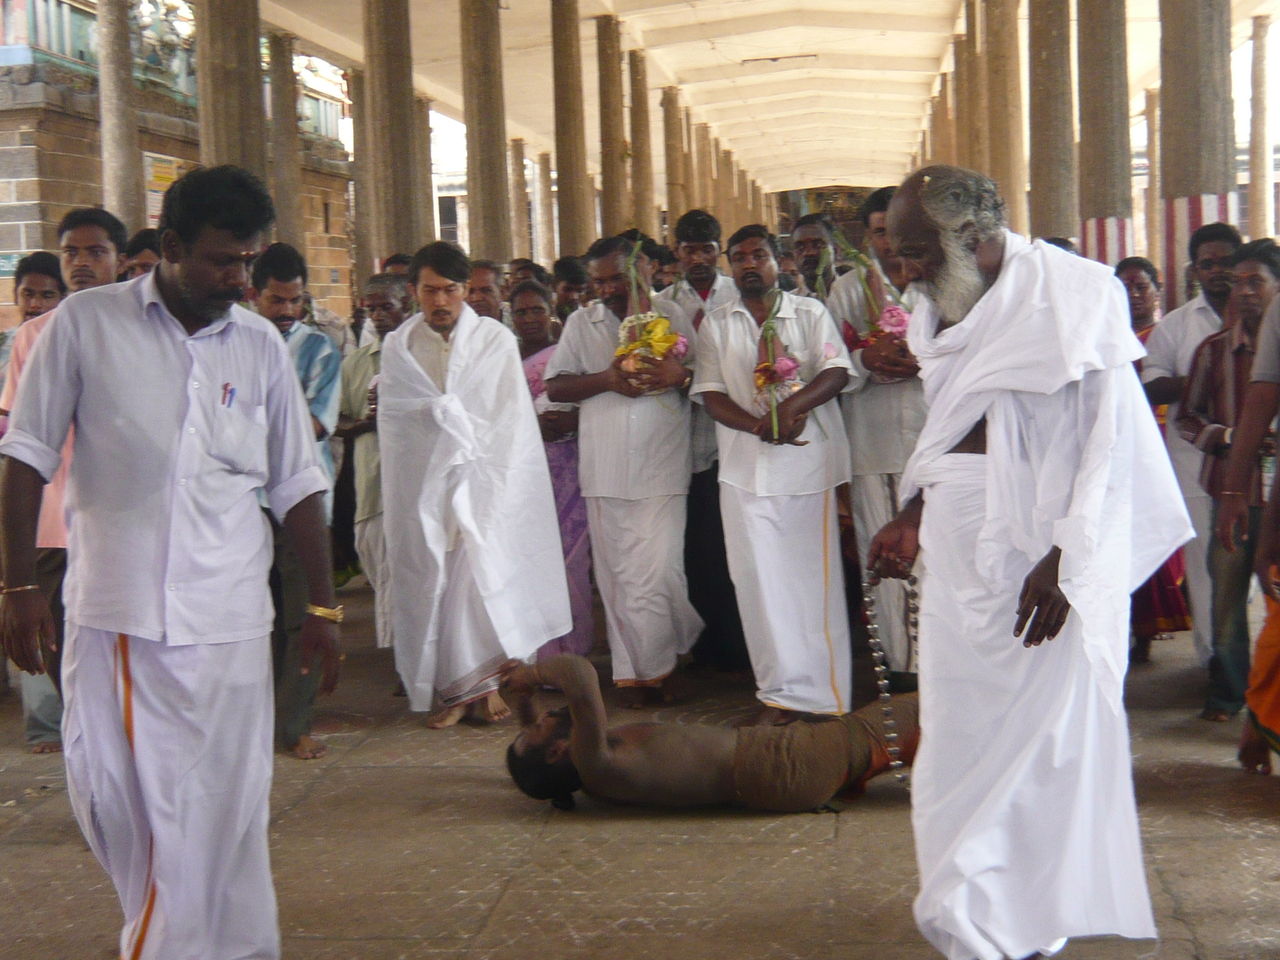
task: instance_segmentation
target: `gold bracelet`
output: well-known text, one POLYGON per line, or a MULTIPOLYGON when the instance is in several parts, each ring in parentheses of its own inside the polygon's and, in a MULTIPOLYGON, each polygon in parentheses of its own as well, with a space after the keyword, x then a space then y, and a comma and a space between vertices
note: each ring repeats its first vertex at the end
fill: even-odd
POLYGON ((0 590, 0 595, 6 595, 14 593, 40 590, 39 584, 28 584, 26 585, 11 587, 5 587, 0 590))
POLYGON ((341 604, 334 608, 330 608, 308 603, 306 607, 306 614, 313 615, 337 624, 342 623, 344 618, 344 608, 341 604))
POLYGON ((1239 496, 1243 497, 1248 495, 1244 492, 1240 491, 1220 491, 1219 496, 1239 496))

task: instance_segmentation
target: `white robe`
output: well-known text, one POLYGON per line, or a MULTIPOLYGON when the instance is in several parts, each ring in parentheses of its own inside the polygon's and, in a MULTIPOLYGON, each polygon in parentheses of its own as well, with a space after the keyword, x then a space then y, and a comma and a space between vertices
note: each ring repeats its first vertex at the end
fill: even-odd
POLYGON ((923 490, 920 662, 922 745, 915 762, 913 815, 922 886, 914 909, 922 933, 951 960, 996 960, 1051 949, 1066 937, 1107 934, 1151 938, 1155 932, 1142 864, 1122 692, 1127 660, 1129 595, 1192 532, 1170 465, 1131 364, 1143 351, 1131 332, 1123 289, 1105 267, 1008 233, 1000 278, 961 323, 939 333, 931 304, 913 314, 908 342, 921 363, 930 414, 902 480, 902 503, 923 490), (1011 632, 1025 574, 1055 545, 1062 549, 1058 581, 1073 610, 1057 639, 1026 650, 1011 632), (985 416, 986 455, 947 454, 985 416))
POLYGON ((554 500, 542 442, 513 334, 501 325, 483 321, 465 305, 450 338, 447 390, 441 391, 408 351, 409 335, 425 319, 418 313, 383 341, 378 413, 384 500, 384 527, 392 581, 392 628, 398 668, 414 710, 430 710, 434 693, 446 705, 466 701, 479 685, 492 680, 503 659, 530 657, 544 642, 569 632, 572 622, 554 500), (444 609, 452 597, 468 609, 444 609))

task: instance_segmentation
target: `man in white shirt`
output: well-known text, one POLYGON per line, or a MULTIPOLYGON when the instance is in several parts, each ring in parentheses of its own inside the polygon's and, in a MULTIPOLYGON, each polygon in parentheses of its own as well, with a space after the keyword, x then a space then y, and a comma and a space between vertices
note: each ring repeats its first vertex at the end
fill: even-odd
MULTIPOLYGON (((305 308, 307 269, 302 254, 289 244, 279 242, 270 245, 253 263, 249 299, 258 314, 273 323, 283 337, 307 402, 316 441, 317 459, 332 485, 335 471, 329 440, 337 424, 342 354, 327 334, 302 321, 305 308)), ((316 759, 328 752, 325 744, 310 735, 318 676, 299 673, 298 635, 306 616, 308 589, 305 572, 282 526, 273 521, 274 559, 270 575, 275 614, 273 634, 273 658, 276 680, 276 734, 279 745, 297 759, 316 759)), ((332 488, 325 493, 325 520, 331 519, 332 488)))
MULTIPOLYGON (((687 506, 685 561, 691 602, 706 624, 692 651, 695 661, 717 670, 732 672, 748 670, 750 665, 724 546, 724 532, 720 513, 715 424, 701 403, 691 407, 692 435, 692 469, 687 506)), ((716 269, 721 255, 721 225, 715 217, 703 210, 690 210, 680 217, 675 226, 676 255, 684 276, 654 298, 655 310, 666 315, 677 313, 691 318, 691 326, 698 332, 705 316, 723 304, 737 300, 737 289, 732 279, 716 269)))
POLYGON ((272 538, 257 497, 263 490, 306 565, 312 603, 302 637, 304 670, 323 670, 322 690, 337 682, 339 656, 329 552, 320 496, 328 485, 315 460, 314 437, 286 348, 270 324, 236 305, 247 283, 247 268, 275 214, 262 182, 239 168, 224 166, 193 171, 169 187, 161 211, 163 262, 147 277, 82 293, 62 304, 35 348, 20 387, 9 432, 3 440, 2 519, 6 585, 0 604, 0 643, 22 670, 41 670, 39 645, 51 632, 47 602, 33 586, 35 529, 42 485, 55 471, 70 423, 78 426, 67 496, 71 516, 66 598, 67 634, 63 665, 65 750, 70 800, 87 842, 112 877, 125 914, 120 955, 141 958, 201 957, 205 960, 279 956, 279 935, 268 858, 268 802, 272 767, 271 604, 267 583, 272 538))
MULTIPOLYGON (((865 558, 872 537, 897 513, 897 491, 902 471, 922 429, 926 412, 918 366, 903 337, 878 331, 876 314, 896 295, 908 312, 918 304, 922 295, 901 276, 897 279, 904 289, 900 291, 883 268, 893 257, 885 220, 895 187, 884 187, 870 194, 860 210, 874 275, 858 264, 835 281, 826 302, 847 343, 853 342, 849 353, 857 376, 843 402, 852 461, 851 502, 858 556, 865 558)), ((885 578, 874 589, 880 634, 893 672, 915 673, 915 656, 911 647, 909 624, 912 616, 904 581, 885 578)))
POLYGON ((648 260, 627 239, 616 237, 597 241, 587 253, 588 269, 601 300, 572 314, 543 376, 551 402, 580 404, 579 477, 587 507, 596 582, 604 604, 614 679, 630 705, 639 706, 651 699, 675 669, 678 655, 688 652, 704 624, 689 602, 683 555, 687 495, 690 475, 690 422, 688 397, 694 331, 683 315, 669 317, 672 331, 688 339, 691 353, 682 361, 669 356, 634 373, 624 373, 617 351, 622 319, 649 310, 648 260))
MULTIPOLYGON (((1146 342, 1147 355, 1143 361, 1141 379, 1151 404, 1168 404, 1167 423, 1174 424, 1180 415, 1180 402, 1196 350, 1205 339, 1222 328, 1232 281, 1231 258, 1242 242, 1238 229, 1225 223, 1211 223, 1198 228, 1191 236, 1188 253, 1202 293, 1160 320, 1146 342)), ((1212 585, 1207 565, 1208 539, 1212 532, 1213 500, 1199 483, 1204 454, 1180 435, 1178 429, 1165 429, 1165 441, 1197 537, 1183 549, 1193 625, 1194 646, 1206 665, 1214 651, 1211 616, 1212 585)))
POLYGON ((763 225, 742 227, 727 243, 728 255, 739 297, 711 312, 699 331, 698 363, 693 392, 716 421, 721 461, 721 504, 728 557, 762 707, 756 723, 788 723, 802 713, 842 715, 850 709, 852 670, 834 488, 849 479, 849 453, 837 398, 848 383, 850 362, 830 315, 820 303, 777 290, 776 242, 763 225))
POLYGON ((377 411, 385 511, 391 521, 385 527, 392 585, 392 617, 396 665, 414 710, 427 711, 435 699, 442 708, 427 722, 433 729, 454 725, 470 712, 477 721, 499 720, 509 713, 498 692, 500 668, 512 658, 529 658, 547 641, 572 629, 562 549, 548 466, 514 334, 474 312, 463 300, 471 269, 465 254, 453 244, 435 241, 415 253, 408 274, 420 310, 387 336, 382 346, 377 411))

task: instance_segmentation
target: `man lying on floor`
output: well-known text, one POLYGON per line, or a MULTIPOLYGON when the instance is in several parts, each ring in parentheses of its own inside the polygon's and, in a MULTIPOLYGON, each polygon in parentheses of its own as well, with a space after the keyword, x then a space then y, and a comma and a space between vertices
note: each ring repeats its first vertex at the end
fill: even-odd
MULTIPOLYGON (((878 702, 841 717, 814 717, 779 726, 733 728, 705 725, 638 723, 609 729, 596 671, 585 658, 564 654, 533 665, 513 665, 503 680, 515 703, 522 729, 507 751, 507 767, 518 788, 535 799, 550 799, 559 809, 572 809, 575 790, 613 802, 669 807, 728 805, 780 812, 799 812, 817 809, 838 796, 856 794, 870 778, 891 769, 883 712, 878 702), (561 689, 568 701, 568 707, 535 715, 531 697, 539 685, 561 689)), ((918 740, 918 702, 915 694, 893 697, 892 710, 904 762, 911 762, 918 740)))

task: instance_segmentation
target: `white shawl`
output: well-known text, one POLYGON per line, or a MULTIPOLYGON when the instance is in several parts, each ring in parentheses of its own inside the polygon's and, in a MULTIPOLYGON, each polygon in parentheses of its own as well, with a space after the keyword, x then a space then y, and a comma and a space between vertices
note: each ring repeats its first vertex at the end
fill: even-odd
POLYGON ((393 587, 393 620, 398 658, 403 644, 411 646, 414 659, 423 658, 416 676, 435 679, 436 690, 459 678, 435 677, 439 642, 465 642, 465 638, 439 636, 440 604, 444 589, 445 556, 455 536, 465 544, 475 582, 502 647, 511 658, 526 658, 545 642, 572 629, 561 542, 546 457, 513 334, 500 324, 480 318, 465 305, 450 338, 447 390, 442 393, 408 350, 409 335, 425 318, 417 313, 383 341, 378 407, 386 540, 393 587))
POLYGON ((913 315, 907 341, 920 363, 929 414, 899 487, 903 504, 917 494, 922 469, 953 448, 984 415, 987 422, 987 512, 975 562, 988 582, 1017 585, 1053 544, 1061 548, 1060 585, 1084 625, 1085 648, 1114 707, 1119 707, 1126 657, 1128 597, 1177 547, 1194 535, 1164 447, 1131 363, 1145 352, 1131 331, 1124 290, 1108 267, 1008 232, 999 279, 960 323, 939 333, 936 309, 926 299, 913 315))

